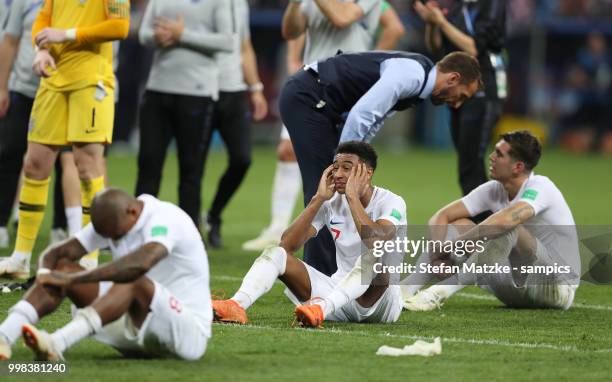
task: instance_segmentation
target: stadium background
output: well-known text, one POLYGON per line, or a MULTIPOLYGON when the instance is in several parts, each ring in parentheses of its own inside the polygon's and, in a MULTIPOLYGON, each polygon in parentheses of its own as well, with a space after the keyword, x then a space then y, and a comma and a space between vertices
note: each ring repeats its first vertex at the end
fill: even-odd
MULTIPOLYGON (((291 307, 278 285, 249 312, 253 325, 242 327, 214 325, 212 341, 203 360, 193 363, 168 360, 123 360, 115 351, 87 339, 68 352, 71 380, 205 380, 215 378, 238 380, 323 379, 344 380, 421 379, 472 380, 478 378, 526 380, 558 379, 565 380, 611 380, 610 362, 612 358, 612 286, 585 284, 578 290, 575 307, 566 312, 510 310, 475 288, 464 291, 441 310, 422 314, 405 312, 397 325, 328 324, 320 332, 291 327, 291 307), (443 355, 432 359, 413 358, 381 359, 373 355, 380 345, 404 346, 419 338, 429 338, 443 337, 443 355)), ((500 129, 531 128, 548 143, 538 171, 550 177, 564 193, 579 225, 612 226, 609 198, 612 185, 610 170, 612 146, 610 115, 612 58, 609 47, 598 60, 588 60, 587 39, 597 32, 609 45, 612 32, 612 1, 511 0, 508 17, 509 98, 505 106, 505 116, 500 129), (593 72, 591 62, 601 62, 593 72)), ((210 252, 212 290, 232 292, 256 255, 239 250, 242 242, 256 235, 269 220, 269 202, 279 124, 275 101, 283 77, 284 57, 279 27, 285 1, 252 1, 251 31, 272 112, 265 122, 253 125, 254 139, 258 142, 249 176, 228 208, 224 221, 225 249, 210 252)), ((374 142, 381 155, 381 168, 374 182, 401 194, 406 201, 411 224, 424 224, 436 208, 461 195, 457 182, 455 155, 451 148, 444 108, 423 107, 395 117, 374 142)), ((109 184, 133 191, 136 171, 134 140, 137 99, 129 95, 141 91, 137 78, 146 79, 146 57, 133 39, 123 45, 119 67, 121 94, 116 123, 116 141, 108 157, 109 184), (138 64, 136 72, 124 63, 138 64)), ((408 29, 401 48, 423 52, 421 26, 409 9, 408 1, 392 1, 408 29)), ((209 204, 217 180, 225 165, 225 154, 220 143, 209 159, 203 192, 204 206, 209 204)), ((173 154, 167 160, 160 198, 176 202, 176 160, 173 154)), ((42 320, 41 327, 54 330, 69 319, 69 309, 66 303, 59 313, 42 320)), ((34 254, 39 253, 48 243, 49 217, 48 213, 34 254)), ((5 311, 18 300, 20 293, 0 296, 0 310, 5 311)), ((25 348, 18 347, 13 358, 23 360, 30 358, 25 348)))

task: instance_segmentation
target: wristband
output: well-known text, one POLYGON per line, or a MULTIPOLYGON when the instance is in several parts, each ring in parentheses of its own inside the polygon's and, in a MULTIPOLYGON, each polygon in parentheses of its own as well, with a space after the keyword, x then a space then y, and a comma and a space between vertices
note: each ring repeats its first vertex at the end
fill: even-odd
POLYGON ((37 276, 41 275, 50 274, 51 272, 51 270, 47 268, 39 268, 37 272, 37 276))
POLYGON ((264 90, 264 86, 263 83, 259 82, 250 86, 249 87, 249 91, 252 92, 257 92, 262 91, 264 90))
POLYGON ((73 28, 65 30, 65 35, 67 40, 70 41, 75 41, 76 39, 76 28, 73 28))

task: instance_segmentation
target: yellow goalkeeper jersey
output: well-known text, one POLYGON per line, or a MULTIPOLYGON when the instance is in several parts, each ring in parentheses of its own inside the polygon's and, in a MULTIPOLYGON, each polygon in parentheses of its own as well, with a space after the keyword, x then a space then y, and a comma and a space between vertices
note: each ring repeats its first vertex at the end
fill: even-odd
POLYGON ((48 48, 55 61, 57 70, 53 70, 50 77, 42 79, 41 86, 54 90, 74 90, 97 84, 101 81, 106 86, 114 89, 114 78, 112 60, 112 41, 126 37, 129 26, 129 18, 130 6, 129 0, 46 0, 33 26, 32 35, 33 39, 46 27, 62 29, 76 29, 76 40, 59 44, 51 44, 48 48))

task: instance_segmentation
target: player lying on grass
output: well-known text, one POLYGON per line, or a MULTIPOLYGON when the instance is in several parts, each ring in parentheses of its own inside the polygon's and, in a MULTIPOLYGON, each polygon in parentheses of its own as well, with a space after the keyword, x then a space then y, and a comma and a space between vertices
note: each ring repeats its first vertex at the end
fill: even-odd
POLYGON ((95 196, 91 209, 92 222, 70 239, 50 248, 40 258, 36 281, 21 300, 9 310, 8 316, 0 326, 0 359, 8 359, 11 355, 11 346, 21 334, 40 360, 54 360, 63 359, 62 353, 75 343, 91 335, 98 341, 110 345, 126 355, 173 356, 189 360, 199 359, 204 354, 211 331, 212 312, 210 301, 208 264, 205 250, 199 232, 187 214, 177 207, 148 195, 142 195, 137 199, 117 189, 108 189, 95 196), (66 295, 79 309, 72 321, 51 335, 33 326, 44 316, 56 310, 66 295), (80 258, 93 250, 107 247, 111 248, 113 261, 90 271, 85 271, 77 264, 80 258))
MULTIPOLYGON (((541 146, 537 139, 525 130, 502 135, 490 157, 490 181, 480 186, 464 197, 440 209, 429 221, 431 238, 435 240, 468 241, 484 240, 482 253, 473 253, 454 275, 440 275, 444 280, 433 286, 414 294, 436 276, 431 272, 419 272, 411 274, 401 288, 406 297, 404 308, 417 311, 431 310, 440 307, 444 301, 466 286, 477 285, 492 293, 507 306, 519 308, 550 308, 567 309, 571 306, 580 278, 580 261, 575 223, 571 212, 561 192, 548 177, 533 174, 533 170, 541 157, 541 146), (476 227, 469 218, 488 210, 494 214, 476 227)), ((455 253, 425 253, 418 258, 416 270, 421 269, 420 263, 442 266, 462 263, 455 253)))
POLYGON ((384 274, 362 287, 365 291, 355 300, 347 301, 342 287, 343 279, 359 260, 363 249, 362 242, 393 237, 399 226, 406 225, 405 204, 402 198, 385 189, 373 186, 371 180, 377 164, 377 154, 368 143, 354 141, 341 144, 337 149, 333 164, 323 172, 317 191, 304 210, 283 234, 280 245, 266 249, 255 261, 243 280, 239 289, 231 299, 213 301, 214 321, 246 324, 248 320, 246 311, 257 299, 270 290, 278 277, 287 287, 286 294, 297 306, 295 314, 303 326, 318 327, 326 320, 360 322, 395 322, 402 310, 401 292, 398 286, 389 286, 384 274), (330 278, 293 256, 307 240, 316 235, 323 226, 327 226, 334 239, 338 270, 330 278), (318 303, 302 304, 320 298, 318 303))

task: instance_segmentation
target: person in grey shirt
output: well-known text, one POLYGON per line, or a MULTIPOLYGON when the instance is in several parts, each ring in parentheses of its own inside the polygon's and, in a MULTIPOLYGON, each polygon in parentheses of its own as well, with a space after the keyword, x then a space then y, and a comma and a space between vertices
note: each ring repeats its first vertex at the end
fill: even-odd
MULTIPOLYGON (((282 30, 283 37, 288 40, 299 38, 303 33, 305 37, 305 44, 303 56, 303 62, 308 63, 334 56, 339 51, 354 52, 370 50, 373 45, 373 37, 378 27, 381 13, 381 0, 291 0, 286 8, 283 19, 282 30)), ((304 261, 325 274, 330 275, 336 271, 335 257, 333 252, 334 246, 331 236, 327 231, 322 231, 318 236, 306 244, 304 250, 304 261)), ((294 167, 290 176, 298 177, 299 169, 294 167)), ((307 182, 303 183, 305 196, 309 195, 305 187, 307 182)), ((310 197, 304 197, 304 204, 308 203, 310 197)), ((291 142, 287 141, 284 145, 291 146, 291 142)), ((285 139, 290 134, 284 133, 285 139)), ((278 195, 275 189, 273 194, 278 195)))
POLYGON ((235 42, 231 53, 219 53, 217 57, 219 65, 220 76, 219 81, 219 99, 215 106, 213 122, 208 134, 207 145, 208 150, 213 131, 217 129, 227 148, 229 162, 227 168, 219 181, 217 191, 207 215, 209 248, 221 248, 223 244, 221 236, 221 216, 224 209, 241 184, 251 163, 251 140, 249 124, 247 118, 248 113, 246 91, 249 90, 249 97, 253 107, 253 119, 257 121, 262 119, 266 116, 268 108, 263 92, 263 86, 258 74, 256 56, 251 42, 249 26, 249 6, 246 0, 227 0, 231 5, 233 31, 238 37, 235 42))
POLYGON ((136 194, 158 195, 166 151, 172 138, 176 138, 179 166, 179 206, 188 213, 198 227, 200 223, 201 183, 207 134, 213 113, 214 101, 218 100, 219 86, 219 73, 216 57, 217 52, 232 52, 235 37, 232 33, 231 6, 227 0, 187 1, 165 0, 151 0, 147 7, 139 33, 140 43, 155 48, 153 61, 140 111, 140 145, 138 157, 138 172, 136 194))

